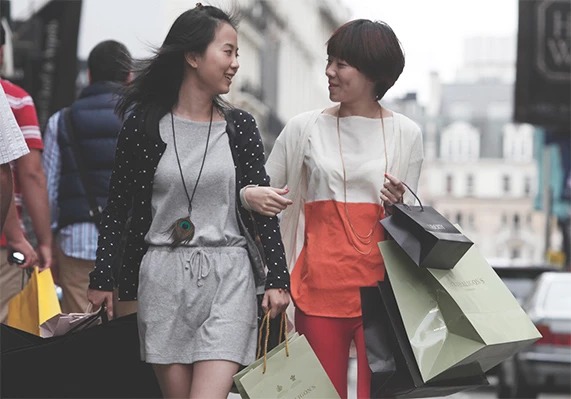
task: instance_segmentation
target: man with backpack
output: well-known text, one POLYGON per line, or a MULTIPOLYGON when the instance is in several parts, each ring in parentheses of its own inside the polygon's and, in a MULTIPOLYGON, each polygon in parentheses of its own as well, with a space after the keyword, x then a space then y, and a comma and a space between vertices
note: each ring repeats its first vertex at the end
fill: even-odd
MULTIPOLYGON (((87 293, 89 282, 89 274, 93 269, 96 256, 99 216, 106 203, 118 136, 122 122, 114 111, 121 87, 131 80, 131 57, 125 45, 112 40, 100 42, 90 53, 88 59, 89 84, 72 105, 59 111, 49 119, 44 137, 44 150, 43 163, 47 178, 52 226, 57 241, 56 256, 59 272, 59 282, 63 292, 62 311, 66 313, 85 312, 88 306, 87 293)), ((136 312, 136 301, 118 306, 118 315, 136 312)))

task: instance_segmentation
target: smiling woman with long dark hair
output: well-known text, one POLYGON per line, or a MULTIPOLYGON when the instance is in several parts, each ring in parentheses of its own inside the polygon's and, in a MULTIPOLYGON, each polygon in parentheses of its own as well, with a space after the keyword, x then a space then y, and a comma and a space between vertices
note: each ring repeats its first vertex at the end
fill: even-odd
POLYGON ((325 72, 328 79, 330 100, 340 104, 333 107, 304 113, 290 120, 276 141, 266 166, 274 188, 254 187, 243 189, 242 196, 244 204, 265 215, 274 215, 284 208, 281 227, 289 267, 292 271, 291 293, 295 306, 295 326, 308 340, 342 398, 347 398, 347 370, 351 341, 356 343, 358 363, 357 398, 370 398, 370 372, 367 361, 361 313, 360 287, 373 286, 385 277, 384 263, 376 244, 384 239, 384 231, 378 220, 391 212, 391 204, 398 202, 413 203, 414 199, 401 182, 406 182, 413 190, 417 187, 423 158, 422 137, 419 127, 407 117, 384 108, 379 102, 398 79, 404 67, 404 55, 396 35, 386 23, 361 19, 349 22, 335 31, 327 45, 328 58, 325 72), (282 197, 284 186, 289 189, 288 198, 282 197))
POLYGON ((152 364, 165 398, 226 398, 239 365, 247 365, 254 360, 256 344, 256 286, 265 284, 264 308, 274 317, 285 309, 289 302, 289 277, 280 236, 277 218, 256 214, 254 220, 240 204, 238 191, 247 184, 270 185, 265 171, 263 147, 254 118, 246 112, 229 106, 218 97, 228 92, 239 67, 237 33, 232 18, 218 8, 200 5, 178 16, 162 45, 125 90, 117 110, 126 120, 120 133, 108 202, 102 216, 95 269, 90 275, 89 299, 96 306, 106 305, 108 313, 112 316, 112 290, 118 285, 119 300, 138 300, 138 320, 142 359, 152 364), (131 218, 121 265, 115 274, 111 266, 119 248, 129 211, 131 218), (259 254, 250 231, 259 230, 265 254, 259 254), (268 266, 267 277, 261 255, 268 266))

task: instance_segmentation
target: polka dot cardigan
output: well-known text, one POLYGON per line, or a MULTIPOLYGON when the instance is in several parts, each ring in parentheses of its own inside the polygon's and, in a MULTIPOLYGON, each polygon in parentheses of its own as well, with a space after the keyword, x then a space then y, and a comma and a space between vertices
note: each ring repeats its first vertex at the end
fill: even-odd
MULTIPOLYGON (((144 238, 151 225, 151 199, 154 174, 167 145, 160 139, 158 121, 147 122, 138 114, 132 114, 124 123, 118 139, 114 168, 111 177, 108 201, 100 222, 97 255, 94 269, 90 274, 90 289, 111 291, 118 286, 119 300, 137 300, 138 274, 141 261, 148 248, 144 238), (121 239, 129 213, 131 220, 121 261, 114 259, 120 256, 121 239)), ((265 157, 262 141, 255 119, 245 111, 236 109, 226 111, 227 132, 236 170, 236 204, 242 233, 248 241, 248 250, 258 285, 265 285, 265 289, 274 288, 289 289, 290 279, 286 264, 285 255, 277 217, 269 217, 248 211, 242 207, 239 194, 241 188, 250 185, 270 186, 270 179, 264 169, 265 157), (258 245, 253 244, 256 236, 258 245)))

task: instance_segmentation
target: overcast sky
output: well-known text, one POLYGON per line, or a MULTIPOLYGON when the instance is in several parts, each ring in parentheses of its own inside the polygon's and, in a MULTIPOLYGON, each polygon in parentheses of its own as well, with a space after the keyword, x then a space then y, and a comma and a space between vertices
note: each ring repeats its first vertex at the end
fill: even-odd
POLYGON ((461 64, 464 38, 479 36, 517 36, 518 0, 347 0, 354 13, 353 18, 363 18, 378 19, 386 22, 391 26, 402 43, 406 56, 406 64, 405 69, 398 82, 391 91, 403 93, 420 89, 425 98, 428 86, 428 75, 431 70, 439 71, 444 80, 453 79, 456 70, 461 64))
MULTIPOLYGON (((406 68, 395 86, 388 94, 401 95, 409 91, 419 91, 421 100, 426 100, 429 74, 432 70, 438 71, 446 82, 453 79, 455 72, 461 63, 464 38, 472 36, 515 36, 517 32, 517 20, 518 0, 343 0, 353 12, 352 18, 366 18, 382 20, 391 25, 403 45, 406 55, 406 68)), ((114 38, 125 43, 135 56, 140 57, 148 54, 148 44, 158 45, 164 37, 167 27, 150 22, 158 19, 164 21, 166 17, 164 7, 155 6, 163 0, 84 0, 78 50, 79 57, 86 58, 91 48, 100 41, 110 38, 114 38), (137 11, 133 13, 134 5, 137 11)), ((14 18, 26 16, 31 10, 40 6, 47 0, 12 0, 12 14, 14 18)))

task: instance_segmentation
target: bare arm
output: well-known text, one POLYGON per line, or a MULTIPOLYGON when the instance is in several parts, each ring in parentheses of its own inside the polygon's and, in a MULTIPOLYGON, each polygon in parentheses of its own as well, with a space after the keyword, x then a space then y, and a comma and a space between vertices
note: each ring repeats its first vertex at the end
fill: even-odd
POLYGON ((11 169, 9 164, 2 164, 0 167, 0 232, 4 231, 3 230, 4 226, 9 209, 12 202, 13 188, 12 174, 11 169))
MULTIPOLYGON (((390 175, 385 175, 386 180, 382 189, 380 197, 384 204, 387 215, 392 215, 393 209, 390 205, 396 203, 407 203, 410 205, 414 205, 414 196, 398 178, 390 175)), ((404 177, 404 181, 409 186, 411 190, 416 191, 418 186, 419 179, 424 156, 423 151, 422 134, 418 129, 417 137, 412 147, 409 157, 409 163, 404 177)))
POLYGON ((31 218, 35 233, 38 239, 38 254, 40 257, 41 267, 46 268, 51 267, 52 261, 52 236, 49 203, 46 184, 46 180, 41 160, 41 151, 32 149, 30 153, 18 159, 16 165, 16 172, 20 183, 23 199, 31 218))
POLYGON ((396 203, 402 203, 404 194, 406 191, 405 187, 401 181, 397 178, 389 174, 385 174, 386 180, 381 191, 380 197, 383 202, 385 209, 386 215, 392 215, 393 209, 392 205, 396 203))
POLYGON ((32 267, 36 265, 38 260, 36 253, 31 245, 24 236, 17 213, 15 202, 12 201, 8 212, 3 231, 6 237, 9 251, 17 251, 22 253, 25 258, 25 263, 19 266, 22 268, 32 267))
POLYGON ((242 205, 247 209, 252 210, 265 216, 275 216, 294 202, 282 196, 289 192, 288 188, 282 189, 264 186, 250 186, 242 189, 241 194, 242 205))
POLYGON ((294 202, 283 196, 289 193, 289 189, 285 187, 287 179, 286 154, 286 150, 285 139, 282 132, 276 141, 268 160, 265 166, 267 173, 271 180, 272 187, 264 186, 258 186, 256 187, 248 186, 241 189, 240 196, 242 204, 246 209, 254 211, 265 216, 275 216, 294 202))

